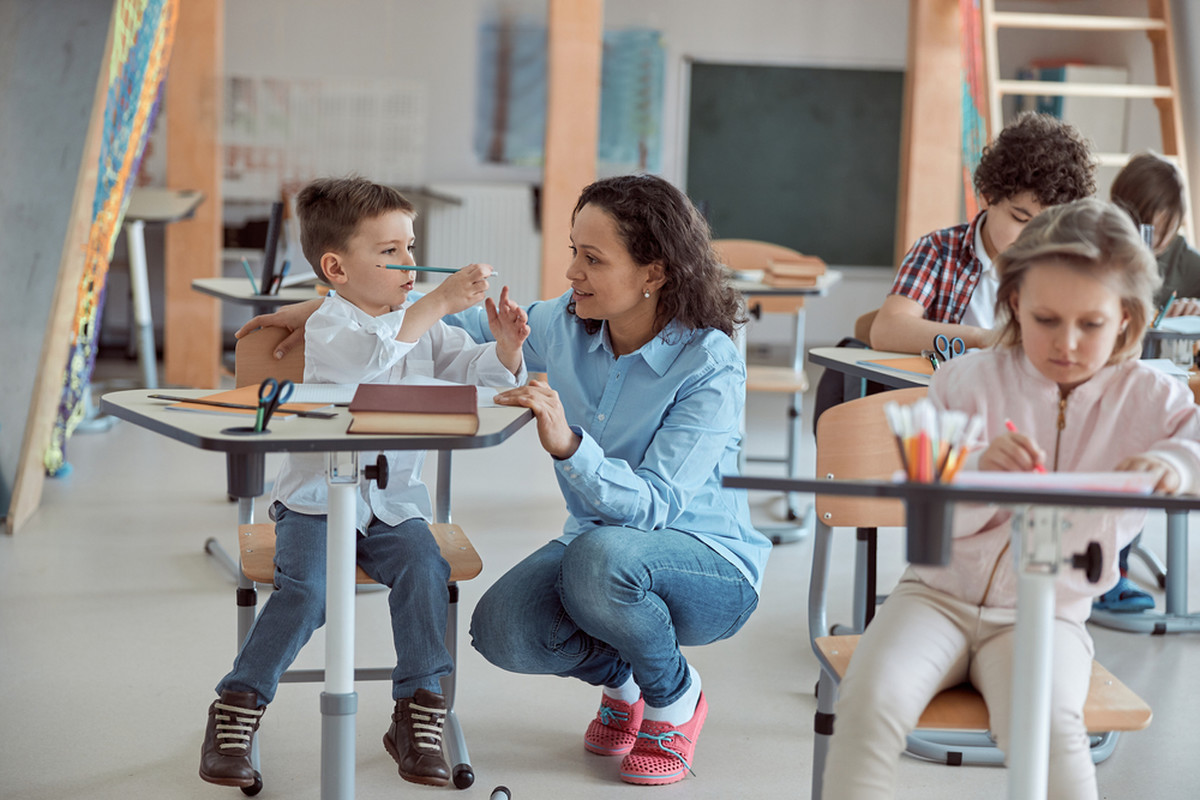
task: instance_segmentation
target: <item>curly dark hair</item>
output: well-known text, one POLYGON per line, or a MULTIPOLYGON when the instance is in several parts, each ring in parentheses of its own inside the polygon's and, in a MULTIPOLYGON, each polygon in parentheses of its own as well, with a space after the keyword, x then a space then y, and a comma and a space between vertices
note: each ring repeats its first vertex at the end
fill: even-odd
POLYGON ((1050 207, 1091 196, 1096 190, 1094 175, 1096 165, 1089 144, 1073 126, 1049 115, 1032 112, 1023 112, 1002 130, 994 142, 984 148, 981 160, 974 174, 974 186, 979 195, 992 204, 1011 198, 1025 191, 1032 192, 1041 206, 1050 207))
MULTIPOLYGON (((650 174, 620 176, 596 181, 583 189, 572 215, 572 223, 585 206, 592 205, 606 212, 616 223, 618 231, 633 261, 640 267, 655 263, 662 265, 665 281, 658 294, 655 329, 660 330, 673 320, 690 330, 713 328, 733 337, 735 326, 746 323, 745 307, 741 295, 730 285, 727 271, 719 262, 712 248, 711 232, 707 222, 684 193, 663 179, 650 174)), ((587 331, 594 334, 600 330, 600 320, 580 319, 587 331)), ((575 313, 572 303, 567 311, 575 313)))

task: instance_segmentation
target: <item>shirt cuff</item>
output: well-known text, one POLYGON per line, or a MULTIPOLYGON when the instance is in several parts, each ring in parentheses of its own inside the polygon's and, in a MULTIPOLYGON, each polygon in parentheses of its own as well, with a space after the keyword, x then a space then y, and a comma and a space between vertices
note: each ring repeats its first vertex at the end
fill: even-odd
POLYGON ((563 459, 554 458, 553 462, 556 470, 569 481, 578 482, 595 473, 603 460, 604 454, 598 443, 578 425, 570 425, 571 431, 581 439, 579 446, 573 454, 567 458, 563 459))

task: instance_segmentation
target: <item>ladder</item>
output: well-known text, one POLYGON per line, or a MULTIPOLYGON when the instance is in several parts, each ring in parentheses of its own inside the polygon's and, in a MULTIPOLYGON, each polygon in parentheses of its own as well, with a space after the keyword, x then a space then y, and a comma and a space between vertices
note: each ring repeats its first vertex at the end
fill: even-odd
MULTIPOLYGON (((1146 0, 1146 16, 1125 16, 996 11, 995 0, 980 0, 988 110, 989 138, 994 139, 1003 127, 1001 97, 1008 95, 1034 95, 1152 99, 1158 111, 1162 137, 1161 154, 1175 163, 1186 178, 1185 145, 1178 87, 1179 83, 1169 0, 1146 0), (1155 78, 1154 84, 1112 84, 1003 79, 999 75, 998 32, 1002 28, 1036 30, 1145 33, 1152 49, 1155 78)), ((1095 155, 1100 165, 1121 167, 1133 154, 1102 152, 1095 155)), ((1187 214, 1184 221, 1185 235, 1192 241, 1192 214, 1187 214)))

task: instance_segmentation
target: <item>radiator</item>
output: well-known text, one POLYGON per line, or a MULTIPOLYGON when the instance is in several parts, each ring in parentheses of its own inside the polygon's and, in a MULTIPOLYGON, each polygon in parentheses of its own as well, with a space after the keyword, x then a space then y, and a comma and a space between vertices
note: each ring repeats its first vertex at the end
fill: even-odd
POLYGON ((498 297, 501 286, 507 285, 513 300, 523 305, 539 299, 540 281, 541 238, 536 229, 532 186, 528 184, 481 184, 439 183, 427 187, 432 193, 460 199, 460 205, 435 200, 426 205, 423 228, 426 240, 424 252, 430 265, 458 267, 477 262, 490 263, 498 272, 488 296, 498 297))

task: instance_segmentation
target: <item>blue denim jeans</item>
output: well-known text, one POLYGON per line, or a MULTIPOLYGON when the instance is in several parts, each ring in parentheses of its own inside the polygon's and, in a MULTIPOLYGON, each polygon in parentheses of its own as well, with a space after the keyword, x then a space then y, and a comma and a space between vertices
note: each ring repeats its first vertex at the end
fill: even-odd
MULTIPOLYGON (((444 643, 449 601, 447 585, 450 569, 424 519, 411 519, 393 527, 373 518, 366 535, 357 536, 357 564, 373 579, 390 588, 389 603, 397 661, 393 674, 393 698, 411 697, 419 687, 440 693, 439 677, 450 674, 454 666, 444 643)), ((315 630, 325 623, 326 583, 326 516, 294 513, 278 502, 272 507, 276 522, 275 587, 236 657, 232 671, 221 680, 215 690, 254 691, 265 704, 272 701, 280 678, 315 630)))
POLYGON ((549 542, 499 578, 479 600, 471 620, 472 645, 490 662, 512 672, 574 677, 594 685, 620 686, 632 673, 648 705, 662 708, 682 696, 691 685, 687 664, 679 648, 710 643, 728 637, 740 629, 758 604, 757 592, 736 567, 696 538, 678 531, 664 530, 648 532, 629 528, 603 527, 588 531, 567 543, 549 542))

